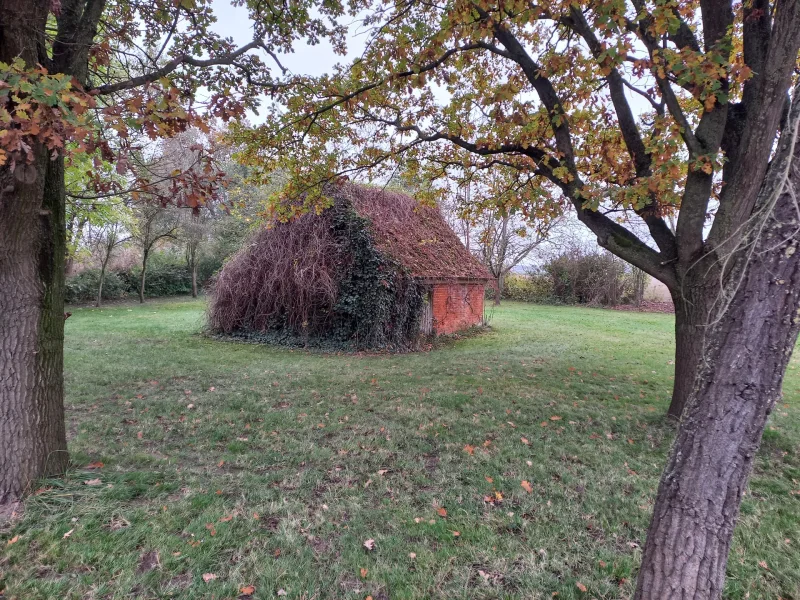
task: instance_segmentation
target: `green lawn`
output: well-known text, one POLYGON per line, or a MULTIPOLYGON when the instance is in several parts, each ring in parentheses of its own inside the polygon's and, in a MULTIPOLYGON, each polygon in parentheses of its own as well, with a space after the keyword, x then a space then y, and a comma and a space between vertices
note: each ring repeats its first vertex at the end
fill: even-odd
MULTIPOLYGON (((0 533, 0 591, 16 599, 229 598, 543 598, 629 598, 659 476, 673 433, 664 416, 671 388, 672 316, 509 304, 496 311, 490 332, 426 353, 402 355, 329 355, 212 340, 203 336, 204 302, 180 300, 76 310, 66 324, 67 422, 74 468, 64 480, 45 481, 26 503, 23 518, 0 533)), ((771 419, 742 512, 729 565, 727 598, 800 598, 800 379, 793 359, 782 402, 771 419)))

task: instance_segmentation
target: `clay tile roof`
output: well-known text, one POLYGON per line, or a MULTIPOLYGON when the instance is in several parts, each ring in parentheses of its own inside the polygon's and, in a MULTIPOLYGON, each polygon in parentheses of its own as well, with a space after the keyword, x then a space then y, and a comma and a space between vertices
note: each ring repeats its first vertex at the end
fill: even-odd
POLYGON ((438 208, 419 204, 414 198, 401 193, 360 186, 349 183, 341 183, 330 195, 343 198, 350 202, 358 214, 368 219, 372 225, 372 239, 378 249, 388 254, 409 270, 412 276, 427 280, 450 279, 472 279, 484 281, 493 279, 491 274, 465 247, 447 223, 438 208))

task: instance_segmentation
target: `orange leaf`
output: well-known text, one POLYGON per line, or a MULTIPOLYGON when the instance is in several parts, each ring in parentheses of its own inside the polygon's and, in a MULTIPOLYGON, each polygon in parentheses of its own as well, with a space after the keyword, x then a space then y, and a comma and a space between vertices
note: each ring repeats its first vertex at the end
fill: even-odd
POLYGON ((437 511, 437 512, 440 516, 445 517, 447 516, 447 511, 444 507, 440 507, 437 511))
POLYGON ((557 421, 562 419, 562 417, 557 415, 554 415, 550 417, 551 422, 552 421, 557 421))
POLYGON ((485 479, 488 483, 493 483, 493 478, 486 476, 485 479))
POLYGON ((461 535, 459 531, 452 531, 453 536, 455 537, 459 537, 461 535))
POLYGON ((217 575, 212 573, 206 573, 202 575, 202 579, 207 583, 216 579, 217 579, 217 575))
POLYGON ((86 469, 99 469, 103 467, 105 463, 98 461, 97 462, 93 462, 85 466, 86 469))
POLYGON ((218 521, 221 522, 228 522, 232 520, 233 518, 233 516, 232 515, 228 515, 223 517, 218 521))
POLYGON ((525 480, 521 481, 521 486, 526 492, 531 493, 532 491, 532 487, 529 481, 525 480))
POLYGON ((361 568, 360 570, 360 574, 362 579, 366 579, 368 573, 368 569, 364 568, 361 568))
POLYGON ((474 455, 474 453, 475 447, 471 445, 468 444, 463 447, 464 451, 468 453, 470 455, 474 455))
POLYGON ((19 535, 15 535, 14 537, 7 541, 7 546, 9 546, 15 543, 19 540, 20 536, 19 535))
POLYGON ((521 442, 526 445, 530 445, 530 443, 528 439, 524 437, 521 437, 521 442))
POLYGON ((576 582, 576 587, 582 592, 587 592, 587 587, 580 582, 576 582))
POLYGON ((254 594, 256 590, 255 586, 251 585, 247 585, 240 588, 240 592, 244 595, 246 596, 250 596, 254 594))

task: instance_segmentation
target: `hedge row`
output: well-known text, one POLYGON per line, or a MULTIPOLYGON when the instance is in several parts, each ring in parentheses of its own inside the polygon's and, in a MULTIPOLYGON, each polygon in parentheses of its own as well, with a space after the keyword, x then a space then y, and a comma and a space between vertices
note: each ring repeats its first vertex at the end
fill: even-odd
MULTIPOLYGON (((146 297, 157 297, 187 294, 191 293, 191 274, 187 265, 173 253, 158 253, 148 262, 145 291, 146 297)), ((103 300, 112 300, 138 296, 141 266, 136 266, 127 270, 119 271, 110 271, 106 273, 103 289, 103 300)), ((100 276, 100 269, 87 269, 76 275, 68 278, 66 282, 65 301, 69 303, 91 302, 96 300, 100 276)), ((221 266, 221 260, 212 256, 202 256, 198 261, 198 286, 202 287, 221 266)))
POLYGON ((540 268, 527 274, 510 274, 505 279, 502 297, 506 299, 544 304, 584 304, 603 305, 634 304, 641 301, 644 280, 634 268, 606 253, 586 253, 578 251, 570 251, 562 254, 546 263, 540 268))

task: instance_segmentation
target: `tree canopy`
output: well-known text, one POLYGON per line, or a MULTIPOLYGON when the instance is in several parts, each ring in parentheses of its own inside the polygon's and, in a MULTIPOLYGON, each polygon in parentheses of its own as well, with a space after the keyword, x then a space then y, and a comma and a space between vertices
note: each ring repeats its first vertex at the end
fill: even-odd
POLYGON ((785 100, 785 90, 795 61, 782 44, 769 44, 770 39, 798 37, 797 3, 778 1, 771 10, 767 2, 605 0, 548 2, 451 0, 440 4, 408 1, 364 3, 369 38, 362 56, 327 76, 304 78, 275 92, 280 103, 267 123, 255 129, 239 128, 236 138, 247 145, 241 157, 266 173, 279 166, 294 175, 285 197, 306 193, 307 205, 319 201, 314 185, 337 175, 390 173, 400 162, 426 180, 488 181, 487 172, 502 173, 525 215, 549 214, 562 195, 574 205, 580 219, 597 235, 600 244, 674 288, 680 284, 675 261, 697 259, 703 252, 709 207, 719 205, 708 240, 719 247, 746 218, 768 159, 785 100), (619 224, 615 211, 633 211, 646 223, 652 243, 619 224), (739 165, 739 147, 759 149, 757 164, 739 165), (676 232, 664 218, 680 210, 676 232))
MULTIPOLYGON (((36 179, 35 151, 40 143, 53 157, 64 155, 71 164, 85 165, 82 153, 93 157, 84 172, 91 190, 103 194, 133 191, 162 197, 136 159, 153 139, 172 137, 192 126, 207 133, 214 118, 226 121, 258 108, 262 95, 280 88, 286 72, 277 55, 291 51, 294 43, 316 44, 324 37, 341 48, 345 28, 334 21, 344 13, 340 2, 327 2, 318 8, 309 0, 292 1, 277 8, 272 3, 237 1, 232 4, 247 7, 253 31, 253 41, 240 47, 215 32, 216 17, 210 0, 160 0, 153 2, 94 0, 62 0, 58 2, 30 2, 19 10, 20 35, 30 39, 14 44, 16 19, 7 14, 6 44, 13 57, 0 57, 0 121, 4 126, 0 136, 0 165, 15 171, 20 182, 36 179), (106 163, 111 162, 123 179, 108 177, 106 163), (21 52, 22 47, 34 45, 35 52, 21 52)), ((180 201, 194 207, 210 196, 209 180, 220 179, 209 158, 202 178, 184 176, 176 170, 170 192, 182 190, 180 201)))

